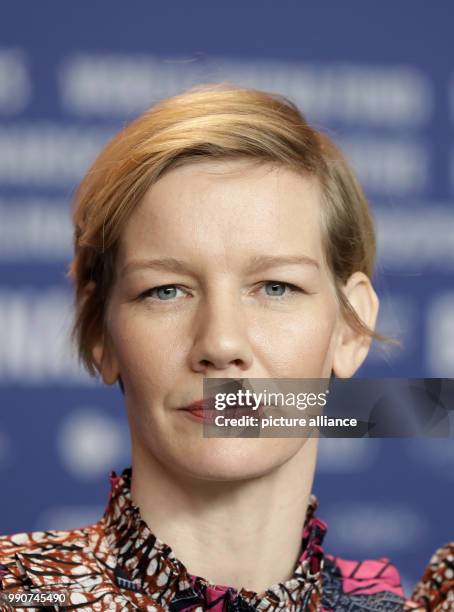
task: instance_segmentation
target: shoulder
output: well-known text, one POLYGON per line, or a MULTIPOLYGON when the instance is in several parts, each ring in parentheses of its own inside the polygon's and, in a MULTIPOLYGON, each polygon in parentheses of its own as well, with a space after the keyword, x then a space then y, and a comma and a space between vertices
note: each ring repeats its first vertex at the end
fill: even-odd
POLYGON ((400 574, 395 565, 387 558, 359 560, 350 560, 326 554, 323 572, 323 607, 327 610, 359 609, 380 610, 402 610, 402 606, 405 600, 405 596, 401 581, 400 574))
POLYGON ((454 609, 454 542, 449 542, 435 551, 430 560, 420 580, 416 585, 412 595, 412 600, 431 610, 450 610, 454 609))

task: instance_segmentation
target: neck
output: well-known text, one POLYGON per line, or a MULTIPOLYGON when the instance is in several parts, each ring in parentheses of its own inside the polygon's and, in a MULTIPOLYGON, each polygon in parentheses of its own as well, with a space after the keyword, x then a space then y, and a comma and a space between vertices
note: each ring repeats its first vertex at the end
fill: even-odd
POLYGON ((297 562, 301 545, 303 527, 314 475, 317 446, 317 439, 307 439, 300 450, 289 461, 261 477, 242 481, 224 482, 201 480, 177 475, 166 469, 148 453, 141 452, 140 446, 133 444, 131 496, 133 501, 140 509, 141 516, 155 535, 171 547, 177 557, 193 575, 200 576, 218 585, 229 586, 239 590, 243 588, 260 593, 272 585, 289 579, 297 562))

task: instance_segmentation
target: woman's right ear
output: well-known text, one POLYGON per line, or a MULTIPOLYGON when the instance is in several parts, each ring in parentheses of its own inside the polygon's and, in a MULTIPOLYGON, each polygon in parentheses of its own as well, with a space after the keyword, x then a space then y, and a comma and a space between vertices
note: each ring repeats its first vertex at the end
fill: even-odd
MULTIPOLYGON (((116 383, 119 377, 118 365, 113 352, 113 348, 109 345, 106 334, 102 333, 97 341, 93 344, 92 351, 92 356, 93 362, 104 383, 110 385, 116 383)), ((94 290, 96 286, 94 282, 90 281, 83 290, 83 295, 82 300, 86 300, 94 290)))
POLYGON ((119 370, 117 361, 115 357, 113 349, 107 339, 105 333, 93 346, 92 351, 92 355, 95 366, 101 376, 102 379, 105 384, 112 385, 118 381, 119 375, 119 370))

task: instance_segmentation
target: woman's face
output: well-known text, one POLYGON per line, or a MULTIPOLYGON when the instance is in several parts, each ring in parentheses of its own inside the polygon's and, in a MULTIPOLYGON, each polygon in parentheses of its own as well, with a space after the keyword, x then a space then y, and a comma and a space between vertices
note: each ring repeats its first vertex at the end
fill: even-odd
POLYGON ((203 425, 181 408, 203 397, 202 378, 330 378, 342 323, 332 280, 323 256, 320 217, 320 196, 317 182, 280 167, 237 160, 197 162, 173 169, 151 187, 140 206, 133 212, 122 235, 117 262, 117 277, 107 309, 105 343, 93 351, 106 382, 113 383, 121 374, 131 429, 134 453, 153 457, 169 469, 204 479, 234 480, 264 474, 289 460, 304 446, 304 438, 203 438, 203 425))

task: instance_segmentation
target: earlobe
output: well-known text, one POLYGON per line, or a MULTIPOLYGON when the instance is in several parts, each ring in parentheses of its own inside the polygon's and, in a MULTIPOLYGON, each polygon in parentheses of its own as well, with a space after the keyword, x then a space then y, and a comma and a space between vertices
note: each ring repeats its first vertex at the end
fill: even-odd
MULTIPOLYGON (((333 369, 336 376, 340 378, 348 378, 354 375, 367 356, 371 342, 370 336, 354 328, 342 317, 339 323, 339 327, 336 346, 333 359, 333 369)), ((342 289, 351 306, 359 318, 369 329, 374 330, 379 306, 379 300, 368 277, 363 272, 355 272, 348 280, 342 289)))
POLYGON ((108 345, 105 335, 93 346, 92 353, 94 363, 104 383, 108 385, 112 385, 116 383, 119 377, 118 363, 108 345))

